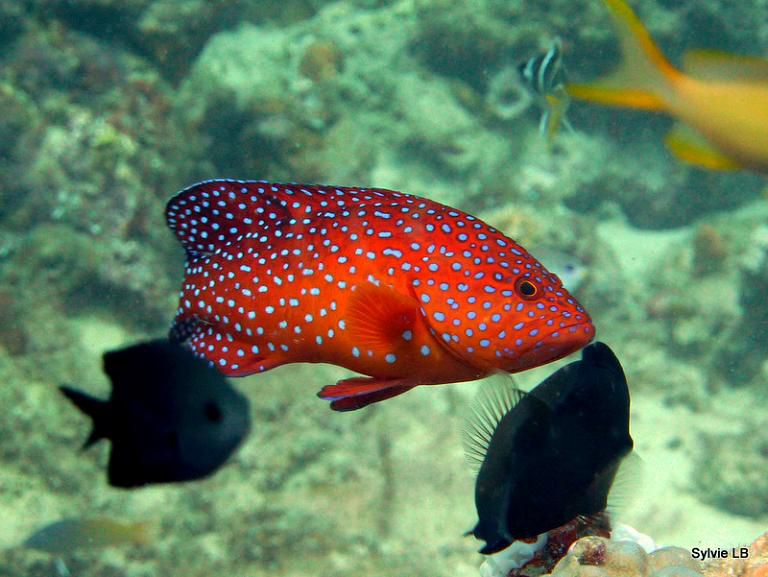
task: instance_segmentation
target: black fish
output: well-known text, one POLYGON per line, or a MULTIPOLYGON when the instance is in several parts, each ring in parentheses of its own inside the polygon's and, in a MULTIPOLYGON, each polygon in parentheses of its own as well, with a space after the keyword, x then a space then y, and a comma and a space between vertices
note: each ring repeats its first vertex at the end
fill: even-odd
POLYGON ((476 483, 475 500, 479 521, 470 533, 486 542, 481 554, 491 554, 506 548, 515 540, 534 537, 561 526, 579 516, 589 516, 605 511, 608 495, 622 459, 632 451, 633 443, 629 430, 629 392, 621 365, 608 346, 599 342, 584 348, 581 361, 573 362, 555 372, 527 395, 509 386, 490 386, 482 391, 464 439, 468 457, 480 465, 476 483))
POLYGON ((112 393, 109 401, 100 400, 66 386, 59 387, 63 394, 93 420, 93 428, 83 447, 87 448, 103 437, 112 441, 108 470, 108 482, 115 487, 133 487, 155 483, 181 482, 205 477, 222 465, 250 431, 250 414, 248 400, 232 387, 221 374, 185 347, 161 339, 104 353, 104 370, 112 382, 112 393))

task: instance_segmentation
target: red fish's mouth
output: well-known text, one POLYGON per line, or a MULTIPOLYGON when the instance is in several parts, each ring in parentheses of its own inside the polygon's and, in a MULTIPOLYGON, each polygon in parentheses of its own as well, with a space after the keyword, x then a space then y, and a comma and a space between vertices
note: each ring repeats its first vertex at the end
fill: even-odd
POLYGON ((518 372, 546 364, 555 361, 571 354, 583 348, 593 340, 595 335, 595 329, 590 319, 562 327, 543 335, 540 339, 532 341, 529 345, 516 350, 514 356, 510 357, 509 364, 505 369, 510 372, 518 372))

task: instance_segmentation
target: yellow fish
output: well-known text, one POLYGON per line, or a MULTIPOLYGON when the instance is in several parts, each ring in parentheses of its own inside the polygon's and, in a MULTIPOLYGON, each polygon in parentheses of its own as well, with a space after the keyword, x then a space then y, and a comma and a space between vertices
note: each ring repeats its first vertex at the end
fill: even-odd
POLYGON ((149 523, 129 522, 124 522, 105 517, 94 518, 66 518, 43 527, 29 536, 22 545, 26 547, 54 554, 66 554, 76 550, 87 548, 100 548, 127 544, 146 545, 152 541, 153 535, 149 523))
POLYGON ((662 53, 632 9, 622 0, 603 0, 609 10, 620 41, 623 60, 614 72, 592 84, 570 84, 565 88, 573 98, 595 102, 599 104, 664 112, 680 121, 666 137, 666 144, 672 153, 682 160, 712 170, 735 170, 744 168, 768 174, 768 60, 759 57, 739 56, 708 50, 689 51, 684 58, 683 72, 673 67, 662 53))

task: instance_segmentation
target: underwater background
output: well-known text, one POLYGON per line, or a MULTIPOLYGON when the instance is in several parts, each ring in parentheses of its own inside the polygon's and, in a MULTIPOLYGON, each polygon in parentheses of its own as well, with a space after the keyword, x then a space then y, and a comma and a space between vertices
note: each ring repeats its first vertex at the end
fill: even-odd
MULTIPOLYGON (((79 576, 469 576, 479 575, 478 541, 461 535, 475 523, 472 473, 464 461, 460 432, 477 384, 422 387, 386 403, 348 414, 333 413, 314 393, 349 372, 325 365, 292 365, 233 382, 252 402, 253 432, 229 464, 206 481, 128 491, 108 487, 103 476, 108 447, 79 452, 89 424, 63 400, 56 388, 67 382, 104 397, 109 387, 100 365, 102 352, 166 333, 175 312, 183 270, 183 252, 164 222, 164 206, 173 193, 199 180, 222 177, 392 188, 430 198, 478 215, 524 245, 547 266, 556 261, 577 272, 571 290, 594 318, 598 339, 609 343, 623 363, 632 395, 632 435, 646 472, 621 519, 661 544, 707 547, 745 546, 768 528, 768 362, 768 206, 765 179, 751 173, 710 173, 681 163, 660 142, 672 122, 666 117, 573 103, 567 114, 574 131, 560 130, 552 143, 538 134, 539 111, 511 80, 519 63, 543 51, 559 36, 569 77, 587 81, 612 68, 618 56, 616 37, 598 0, 369 0, 326 2, 315 0, 0 0, 0 404, 4 407, 0 459, 0 576, 55 576, 53 556, 18 546, 31 532, 58 519, 99 515, 122 521, 149 521, 156 527, 150 543, 62 554, 70 573, 79 576)), ((763 2, 641 0, 632 5, 673 62, 690 46, 762 55, 768 46, 768 23, 763 2)), ((531 388, 559 364, 515 376, 523 388, 531 388)))

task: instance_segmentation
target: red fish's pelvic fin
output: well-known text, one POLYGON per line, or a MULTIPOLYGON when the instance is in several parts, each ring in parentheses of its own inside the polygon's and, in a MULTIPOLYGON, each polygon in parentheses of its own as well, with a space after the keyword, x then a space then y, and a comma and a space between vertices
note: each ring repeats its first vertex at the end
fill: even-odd
POLYGON ((390 287, 369 283, 356 287, 350 300, 347 317, 348 330, 351 338, 365 347, 383 355, 394 352, 400 347, 408 344, 412 338, 414 326, 418 317, 418 302, 412 297, 402 294, 390 287))
POLYGON ((190 261, 215 252, 230 243, 244 237, 246 233, 253 230, 273 232, 291 219, 286 200, 281 200, 274 194, 279 189, 265 182, 244 182, 228 180, 211 180, 196 184, 180 192, 169 201, 166 207, 166 222, 186 250, 190 261))
POLYGON ((680 74, 667 60, 655 43, 640 20, 624 0, 604 0, 612 18, 621 45, 622 61, 614 72, 592 84, 569 84, 566 89, 572 97, 607 105, 659 111, 668 110, 668 102, 673 92, 673 83, 680 74))
POLYGON ((318 393, 318 397, 331 401, 331 409, 342 412, 356 410, 377 402, 388 399, 406 392, 415 386, 406 379, 399 379, 381 380, 373 378, 356 377, 343 380, 334 385, 325 386, 318 393))

